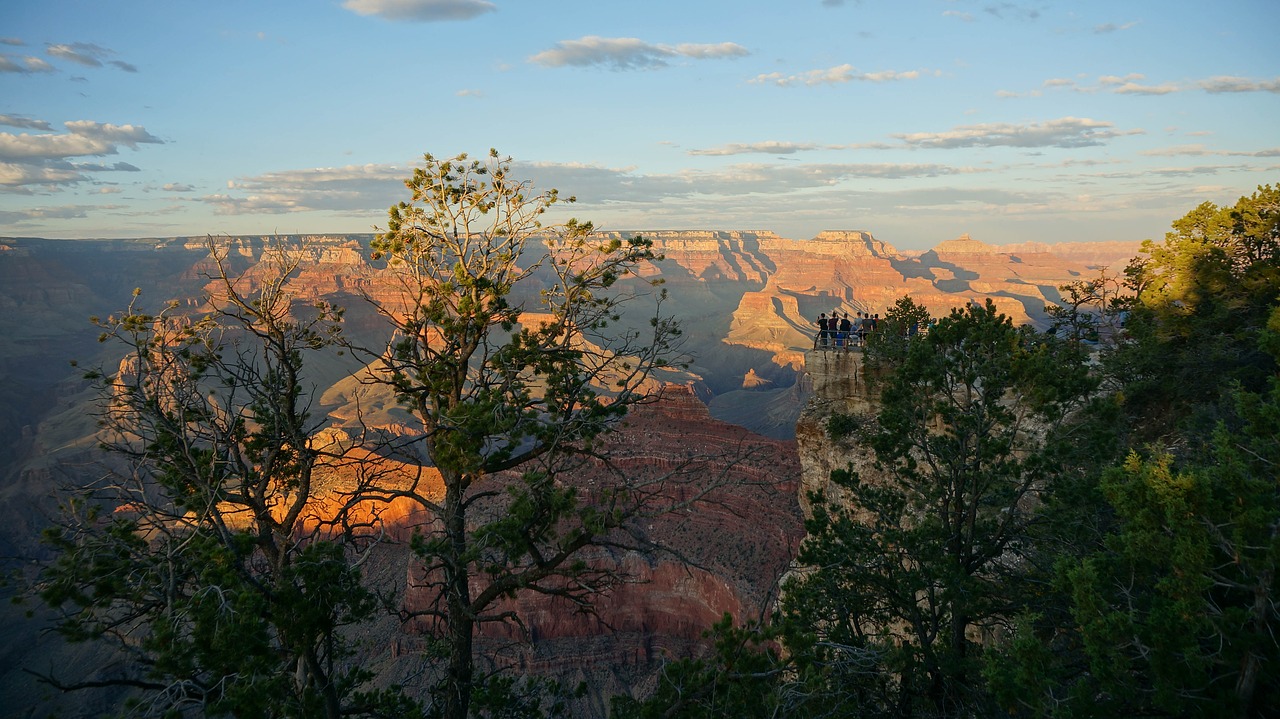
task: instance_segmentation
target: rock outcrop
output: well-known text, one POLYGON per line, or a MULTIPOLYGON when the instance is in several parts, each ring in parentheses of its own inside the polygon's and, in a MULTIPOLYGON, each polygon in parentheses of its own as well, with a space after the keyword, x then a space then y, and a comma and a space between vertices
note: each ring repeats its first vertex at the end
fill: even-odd
POLYGON ((832 503, 845 504, 842 488, 830 483, 831 472, 838 469, 849 469, 864 476, 875 476, 874 456, 870 448, 855 443, 849 434, 830 431, 832 419, 836 418, 845 427, 871 428, 877 420, 879 404, 864 367, 862 351, 816 350, 806 354, 806 373, 812 388, 812 395, 797 420, 796 441, 801 470, 799 503, 806 517, 811 513, 810 495, 822 492, 832 503))

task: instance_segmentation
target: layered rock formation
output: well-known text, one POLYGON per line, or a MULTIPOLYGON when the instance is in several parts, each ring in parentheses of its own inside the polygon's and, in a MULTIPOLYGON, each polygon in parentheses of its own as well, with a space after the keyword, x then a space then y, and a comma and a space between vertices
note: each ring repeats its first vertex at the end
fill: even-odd
MULTIPOLYGON (((741 487, 714 506, 655 522, 651 536, 697 558, 697 569, 683 568, 660 555, 601 556, 646 582, 621 586, 593 617, 579 617, 556 605, 526 604, 533 645, 505 655, 507 662, 572 681, 588 678, 596 688, 594 713, 608 692, 641 689, 658 656, 693 651, 703 627, 726 610, 744 616, 761 611, 800 534, 796 497, 820 486, 799 487, 802 464, 805 477, 824 477, 850 459, 851 450, 826 438, 824 421, 831 413, 875 415, 860 396, 860 354, 809 353, 819 312, 885 312, 895 299, 907 293, 936 314, 991 295, 1017 321, 1038 321, 1057 284, 1091 276, 1098 265, 1123 266, 1125 248, 1015 246, 991 247, 965 236, 924 253, 904 253, 862 231, 825 232, 809 240, 784 239, 768 232, 646 232, 667 259, 645 269, 647 278, 661 277, 671 296, 663 310, 682 319, 690 372, 676 375, 684 388, 661 405, 640 409, 610 442, 629 472, 664 471, 694 455, 748 447, 754 454, 733 464, 741 487), (812 393, 820 400, 800 415, 812 393)), ((94 425, 89 396, 70 361, 116 367, 120 358, 99 346, 85 318, 121 309, 139 284, 146 307, 157 308, 172 299, 194 314, 212 270, 202 239, 175 238, 166 240, 60 242, 0 239, 0 512, 0 547, 12 558, 39 554, 33 538, 53 510, 52 485, 85 481, 94 474, 94 425)), ((397 290, 367 255, 368 235, 317 238, 296 256, 295 287, 303 299, 332 301, 347 307, 346 331, 369 347, 387 341, 387 328, 361 295, 392 301, 397 290)), ((334 426, 369 423, 382 433, 411 434, 411 422, 390 396, 365 396, 359 417, 354 412, 353 368, 348 358, 311 364, 318 411, 329 412, 334 426)), ((371 634, 370 662, 391 679, 413 677, 422 639, 391 622, 371 634)), ((262 276, 262 238, 232 238, 229 265, 247 289, 262 276)), ((410 582, 410 560, 402 550, 389 549, 372 572, 392 585, 410 582)), ((0 699, 22 696, 31 689, 6 690, 26 659, 5 654, 0 699)), ((410 506, 396 506, 386 516, 406 528, 419 521, 410 506)), ((622 320, 641 327, 649 317, 639 313, 622 320)), ((505 646, 510 636, 499 633, 485 640, 505 646)))

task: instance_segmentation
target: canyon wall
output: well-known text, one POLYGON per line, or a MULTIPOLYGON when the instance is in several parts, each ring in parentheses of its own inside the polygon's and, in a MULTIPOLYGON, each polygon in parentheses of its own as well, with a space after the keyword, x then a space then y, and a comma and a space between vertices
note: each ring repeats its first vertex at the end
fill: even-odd
MULTIPOLYGON (((964 236, 923 253, 901 252, 863 231, 831 231, 807 240, 785 239, 768 232, 645 232, 666 259, 643 269, 645 279, 661 278, 670 297, 662 309, 683 322, 687 368, 665 376, 677 385, 657 406, 639 408, 609 442, 630 472, 661 471, 700 453, 709 457, 747 450, 733 465, 737 488, 709 507, 654 522, 651 536, 698 560, 690 567, 661 554, 623 553, 595 558, 624 568, 637 579, 604 599, 596 616, 576 616, 565 607, 531 600, 517 607, 528 616, 531 643, 502 654, 504 662, 569 681, 587 680, 594 689, 583 712, 598 715, 609 692, 643 691, 664 658, 698 651, 701 630, 725 611, 744 617, 764 612, 801 535, 801 507, 837 466, 869 467, 870 457, 826 433, 826 419, 835 413, 874 422, 859 353, 813 352, 814 323, 820 312, 886 312, 896 298, 908 293, 935 314, 989 296, 1017 322, 1040 322, 1058 284, 1093 276, 1099 266, 1119 267, 1136 247, 989 246, 964 236)), ((201 239, 172 238, 129 241, 52 241, 0 238, 0 550, 19 568, 42 555, 34 537, 56 512, 56 486, 88 482, 99 472, 92 399, 81 377, 85 367, 119 365, 118 349, 98 344, 88 317, 122 310, 138 285, 145 308, 176 301, 183 312, 200 313, 201 297, 214 270, 201 239)), ((296 252, 295 288, 302 300, 327 300, 346 307, 345 331, 370 347, 387 341, 386 326, 362 295, 393 301, 397 290, 368 255, 368 235, 317 237, 296 252)), ((327 412, 335 430, 365 422, 384 432, 403 434, 415 431, 392 397, 370 397, 357 415, 352 360, 327 358, 309 365, 319 411, 327 412)), ((422 669, 423 634, 390 619, 369 633, 368 661, 389 681, 415 677, 422 669)), ((28 662, 104 662, 98 654, 58 654, 33 641, 13 644, 0 655, 0 702, 37 692, 20 669, 28 662)), ((223 238, 232 250, 227 265, 247 290, 268 270, 260 265, 265 238, 223 238)), ((369 571, 388 586, 412 587, 413 563, 404 548, 389 547, 369 571)), ((39 633, 10 606, 2 618, 18 637, 35 638, 39 633)), ((418 521, 407 507, 391 512, 406 532, 418 521)), ((492 647, 510 647, 512 636, 501 631, 481 638, 492 647)), ((50 707, 68 716, 95 714, 96 708, 50 707)), ((622 322, 642 327, 649 315, 639 311, 622 322)), ((640 282, 622 281, 623 290, 643 290, 640 282)))

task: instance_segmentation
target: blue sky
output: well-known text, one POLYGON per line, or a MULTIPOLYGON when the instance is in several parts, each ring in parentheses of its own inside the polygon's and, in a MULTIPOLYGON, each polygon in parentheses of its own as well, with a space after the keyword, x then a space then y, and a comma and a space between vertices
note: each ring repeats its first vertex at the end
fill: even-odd
POLYGON ((807 238, 824 229, 863 229, 902 249, 926 248, 966 232, 988 243, 1159 239, 1172 221, 1204 200, 1224 204, 1280 178, 1280 51, 1274 37, 1280 6, 1275 0, 1006 2, 951 0, 646 0, 206 0, 113 1, 1 0, 0 5, 0 235, 64 238, 371 231, 406 194, 402 182, 422 155, 485 154, 491 146, 514 159, 520 175, 578 198, 568 213, 607 229, 770 229, 786 237, 807 238))

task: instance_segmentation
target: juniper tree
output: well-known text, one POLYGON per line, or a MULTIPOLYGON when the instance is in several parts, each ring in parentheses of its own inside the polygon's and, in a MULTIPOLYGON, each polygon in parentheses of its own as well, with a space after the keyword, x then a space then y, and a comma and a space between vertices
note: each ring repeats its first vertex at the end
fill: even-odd
POLYGON ((1277 701, 1277 561, 1280 557, 1280 495, 1277 491, 1280 407, 1280 189, 1266 186, 1224 208, 1205 202, 1174 222, 1163 243, 1148 242, 1126 273, 1130 299, 1124 336, 1102 362, 1132 429, 1128 456, 1094 479, 1094 492, 1071 497, 1079 517, 1096 516, 1096 531, 1062 541, 1054 594, 1057 610, 1024 619, 1004 661, 994 664, 991 672, 1007 705, 1033 716, 1178 715, 1182 716, 1268 716, 1277 701))

